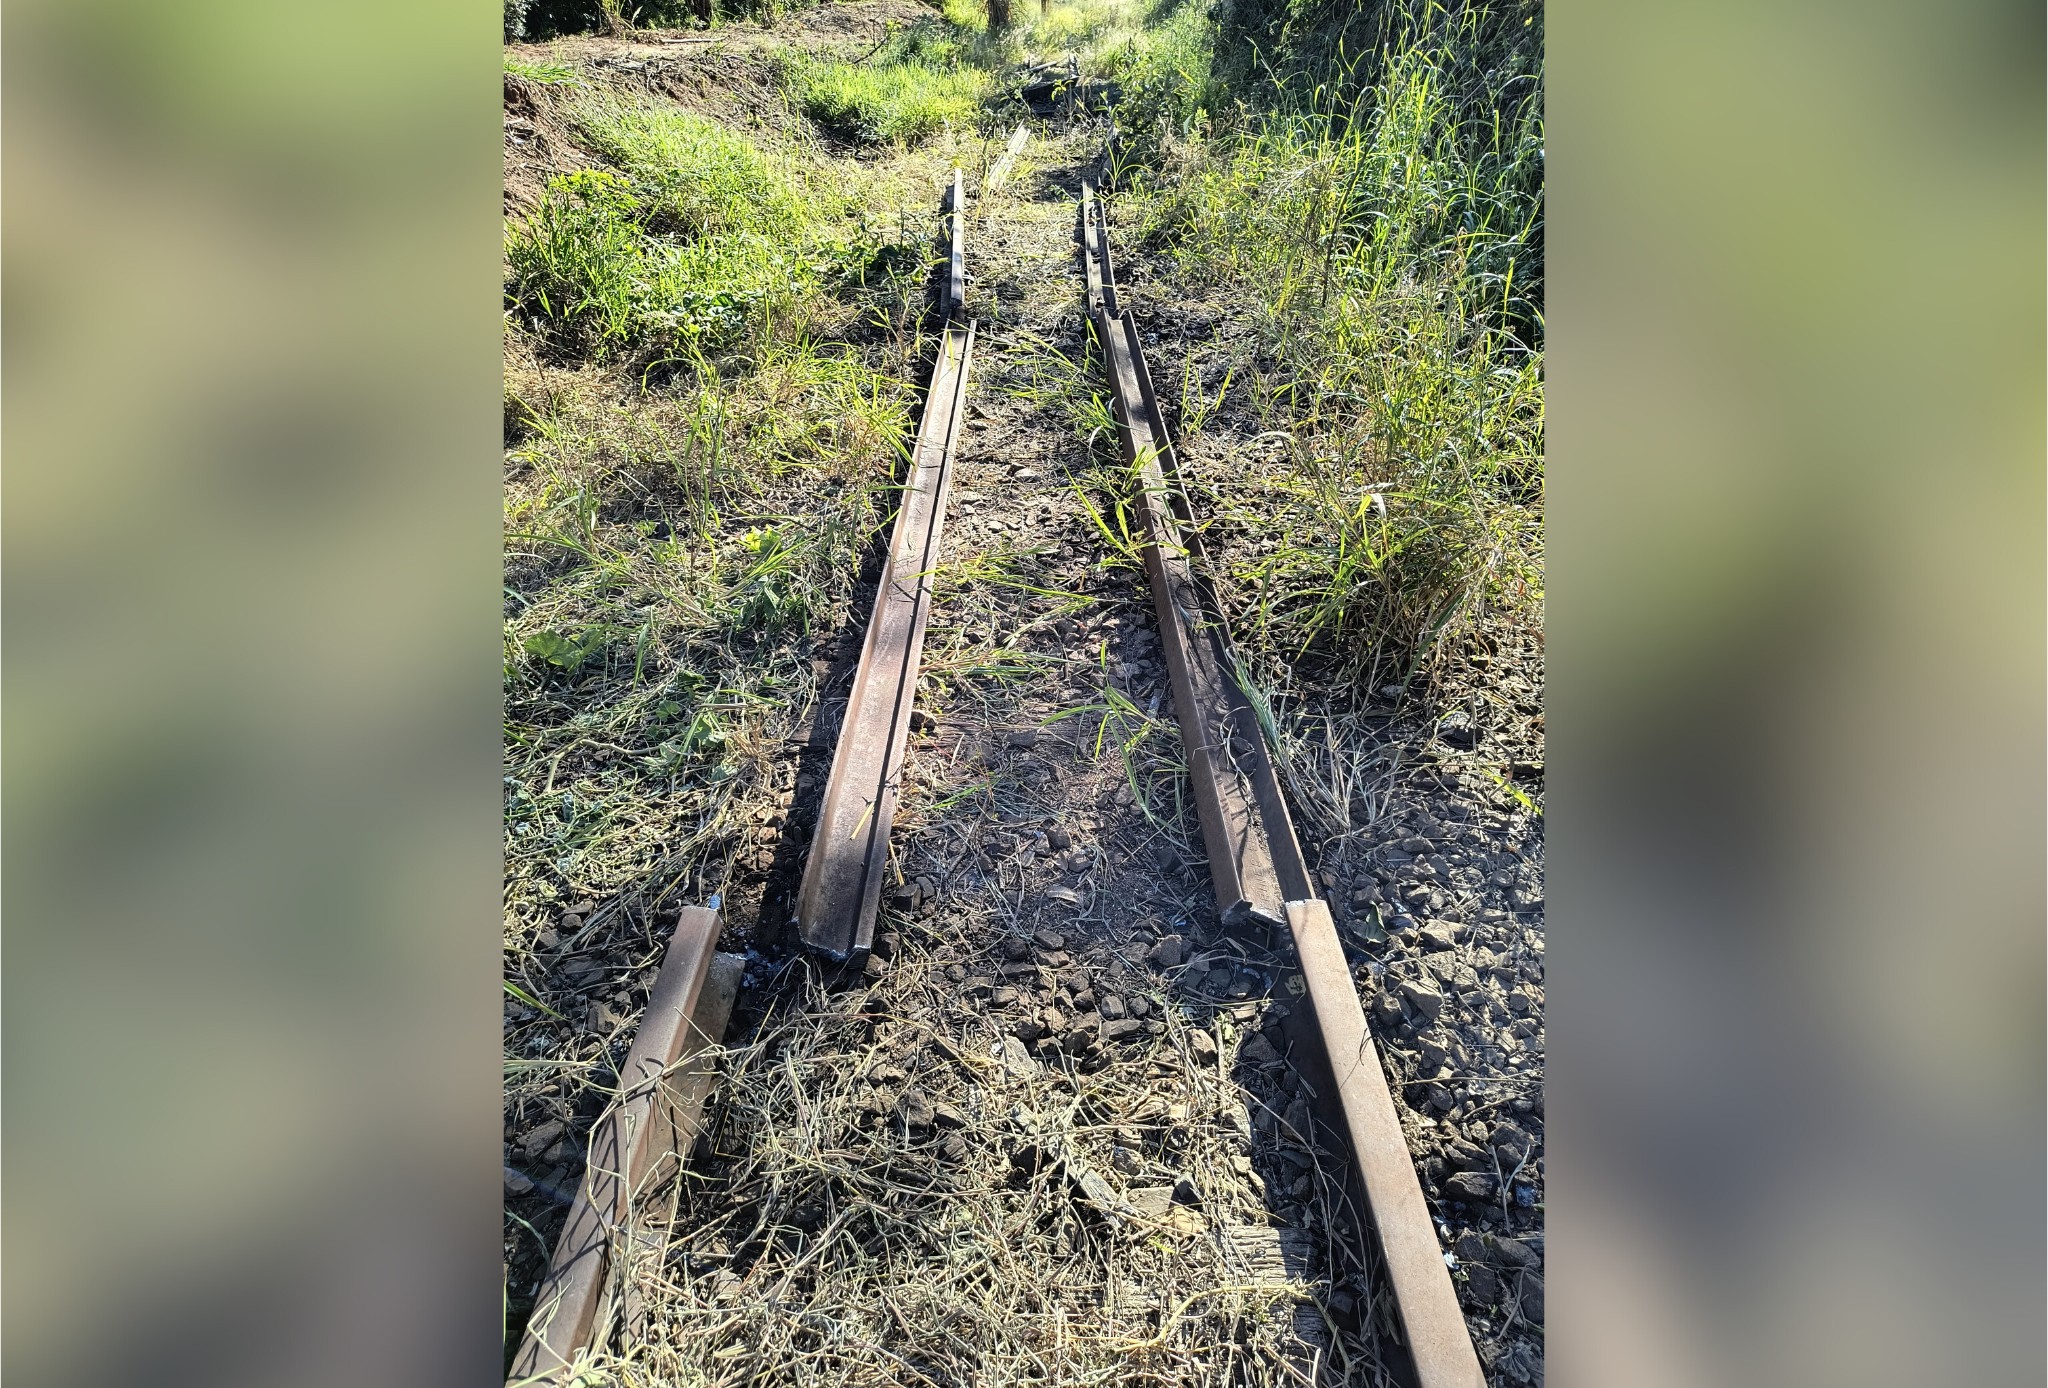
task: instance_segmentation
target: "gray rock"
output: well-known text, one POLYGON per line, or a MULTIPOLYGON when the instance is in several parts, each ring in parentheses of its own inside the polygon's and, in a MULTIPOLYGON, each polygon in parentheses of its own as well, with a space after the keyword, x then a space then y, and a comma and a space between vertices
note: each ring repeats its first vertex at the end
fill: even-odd
POLYGON ((1131 996, 1124 1001, 1129 1016, 1136 1018, 1143 1018, 1149 1015, 1151 1008, 1149 1000, 1142 996, 1131 996))
POLYGON ((912 1087, 904 1090, 896 1102, 895 1109, 896 1116, 906 1129, 917 1131, 931 1128, 935 1120, 934 1107, 920 1089, 912 1087))
POLYGON ((1481 1264, 1473 1264, 1466 1267, 1466 1294, 1469 1301, 1478 1306, 1490 1307, 1498 1304, 1501 1294, 1501 1281, 1493 1270, 1481 1264))
POLYGON ((1412 981, 1403 981, 1399 986, 1400 995, 1428 1021, 1435 1022, 1442 1011, 1445 1000, 1441 994, 1423 984, 1412 981))
POLYGON ((1491 1146, 1501 1153, 1503 1161, 1512 1164, 1524 1160, 1533 1149, 1533 1139, 1528 1132, 1515 1123, 1505 1121, 1496 1126, 1489 1139, 1491 1146))
POLYGON ((1474 1171, 1460 1171, 1446 1178, 1443 1184, 1444 1192, 1453 1199, 1482 1204, 1489 1202, 1497 1191, 1497 1183, 1491 1174, 1474 1171))
POLYGON ((1064 829, 1056 826, 1047 831, 1047 840, 1050 847, 1055 850, 1064 851, 1072 848, 1073 842, 1071 834, 1064 829))
POLYGON ((1121 997, 1111 994, 1100 998, 1099 1011, 1104 1018, 1112 1021, 1124 1019, 1127 1014, 1125 1002, 1121 997))
POLYGON ((1536 1266, 1540 1260, 1536 1252, 1520 1241, 1511 1239, 1501 1239, 1492 1248, 1492 1260, 1505 1267, 1523 1269, 1536 1266))
POLYGON ((960 990, 963 996, 976 997, 989 995, 993 988, 993 980, 985 976, 972 976, 961 981, 960 990))
POLYGON ((1184 939, 1178 935, 1171 935, 1162 938, 1149 949, 1146 957, 1149 963, 1159 968, 1166 969, 1178 967, 1185 957, 1184 939))
POLYGON ((1540 1277, 1525 1273, 1520 1280, 1519 1296, 1517 1309, 1523 1318, 1540 1325, 1544 1323, 1544 1283, 1540 1277))
POLYGON ((1457 942, 1456 932, 1448 923, 1434 922, 1420 930, 1420 940, 1425 949, 1443 951, 1454 949, 1457 942))
POLYGON ((1280 1055, 1262 1033, 1254 1033, 1240 1049, 1240 1057, 1249 1064, 1262 1068, 1277 1063, 1280 1059, 1280 1055))
POLYGON ((1017 988, 1007 986, 994 987, 991 996, 991 1005, 998 1007, 1005 1007, 1013 1005, 1018 1001, 1019 995, 1017 988))
POLYGON ((530 1193, 534 1188, 534 1182, 524 1174, 509 1167, 504 1167, 504 1193, 510 1196, 520 1196, 530 1193))
POLYGON ((1009 733, 1006 738, 1006 743, 1010 748, 1027 749, 1034 748, 1039 740, 1039 733, 1034 730, 1017 730, 1009 733))
POLYGON ((1119 1145, 1113 1150, 1109 1164, 1122 1175, 1133 1176, 1140 1174, 1143 1170, 1143 1163, 1141 1158, 1129 1148, 1119 1145))
POLYGON ((1218 1053, 1215 1041, 1206 1030, 1194 1029, 1188 1033, 1188 1051, 1193 1058, 1202 1063, 1213 1063, 1218 1053))
POLYGON ((520 1150, 529 1158, 537 1157, 555 1143, 566 1130, 566 1125, 558 1120, 548 1120, 536 1126, 521 1139, 520 1150))
POLYGON ((1033 937, 1034 942, 1042 949, 1048 951, 1059 951, 1066 948, 1066 936, 1055 931, 1045 930, 1036 932, 1033 937))
POLYGON ((964 1112, 956 1106, 942 1102, 931 1105, 933 1119, 939 1127, 950 1129, 961 1129, 967 1127, 968 1119, 964 1112))

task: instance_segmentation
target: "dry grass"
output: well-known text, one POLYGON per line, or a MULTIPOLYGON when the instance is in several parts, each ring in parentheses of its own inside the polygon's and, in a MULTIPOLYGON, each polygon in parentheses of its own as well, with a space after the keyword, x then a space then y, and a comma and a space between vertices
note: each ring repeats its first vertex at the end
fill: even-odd
MULTIPOLYGON (((1078 1059, 1050 1046, 1048 1064, 1002 1033, 984 1001, 966 999, 939 959, 990 975, 1003 959, 971 949, 968 936, 998 928, 994 903, 974 921, 908 944, 886 976, 859 993, 829 993, 796 972, 784 981, 758 1041, 726 1054, 709 1157, 685 1177, 661 1255, 641 1254, 635 1279, 657 1333, 622 1354, 592 1356, 587 1382, 629 1384, 1219 1384, 1316 1382, 1327 1268, 1281 1268, 1252 1154, 1262 1144, 1294 1145, 1310 1165, 1309 1222, 1336 1220, 1336 1191, 1277 1117, 1288 1100, 1278 1080, 1248 1108, 1246 1076, 1230 1059, 1261 1011, 1257 1003, 1216 1010, 1156 972, 1118 962, 1097 974, 1145 1001, 1160 1029, 1078 1059), (1197 1050, 1197 1029, 1222 1040, 1221 1054, 1197 1050), (933 1108, 937 1121, 906 1125, 905 1111, 933 1108), (1196 1203, 1167 1203, 1167 1193, 1184 1181, 1196 1203)), ((1381 1381, 1353 1338, 1339 1335, 1328 1374, 1354 1383, 1381 1381)))

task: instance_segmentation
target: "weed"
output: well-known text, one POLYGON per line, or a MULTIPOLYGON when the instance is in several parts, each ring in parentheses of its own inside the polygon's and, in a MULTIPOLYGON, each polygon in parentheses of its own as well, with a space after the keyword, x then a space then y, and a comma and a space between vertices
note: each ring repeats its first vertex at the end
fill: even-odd
MULTIPOLYGON (((1540 342, 1542 113, 1539 98, 1504 72, 1484 123, 1474 121, 1469 55, 1451 34, 1393 50, 1376 64, 1377 82, 1345 97, 1337 87, 1276 88, 1276 110, 1200 145, 1134 142, 1131 175, 1145 238, 1166 250, 1183 284, 1256 295, 1266 359, 1248 372, 1227 368, 1211 395, 1191 361, 1183 377, 1183 426, 1194 432, 1222 412, 1235 382, 1239 411, 1257 415, 1272 433, 1235 449, 1197 483, 1214 524, 1210 547, 1226 565, 1240 633, 1274 652, 1320 652, 1363 681, 1402 680, 1483 603, 1527 583, 1534 556, 1530 509, 1540 501, 1542 441, 1540 342)), ((1153 102, 1156 119, 1199 98, 1208 79, 1190 67, 1153 102)))
POLYGON ((786 81, 804 112, 824 127, 850 139, 873 144, 912 144, 945 129, 972 129, 990 85, 986 73, 965 65, 946 66, 929 55, 928 40, 906 40, 905 56, 858 65, 793 55, 785 64, 786 81))
POLYGON ((504 72, 543 85, 580 85, 580 81, 574 68, 562 63, 551 61, 534 61, 521 58, 507 53, 504 58, 504 72))

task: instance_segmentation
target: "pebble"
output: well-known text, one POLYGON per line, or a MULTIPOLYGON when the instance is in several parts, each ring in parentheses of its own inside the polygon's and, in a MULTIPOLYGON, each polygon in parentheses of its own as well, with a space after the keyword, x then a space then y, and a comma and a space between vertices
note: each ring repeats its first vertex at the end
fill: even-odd
POLYGON ((1110 1020, 1120 1020, 1126 1017, 1127 1011, 1124 999, 1115 995, 1107 995, 1100 1000, 1099 1009, 1103 1017, 1110 1020))
POLYGON ((1101 1026, 1101 1034, 1104 1039, 1112 1041, 1120 1041, 1136 1034, 1147 1025, 1134 1019, 1119 1020, 1107 1021, 1101 1026))
POLYGON ((536 1157, 554 1143, 566 1130, 566 1125, 558 1120, 549 1120, 537 1126, 522 1138, 520 1148, 529 1158, 536 1157))
POLYGON ((1039 733, 1034 730, 1017 730, 1009 733, 1006 738, 1006 743, 1009 747, 1017 749, 1029 749, 1035 747, 1039 739, 1039 733))
POLYGON ((1413 981, 1405 981, 1400 984, 1400 995, 1427 1020, 1433 1022, 1439 1017, 1445 1001, 1442 995, 1434 990, 1413 981))
POLYGON ((1047 831, 1046 835, 1049 846, 1054 850, 1065 851, 1073 847, 1073 840, 1071 834, 1063 828, 1053 827, 1047 831))
POLYGON ((961 1129, 967 1126, 968 1118, 962 1110, 950 1103, 937 1103, 932 1106, 933 1117, 938 1126, 950 1129, 961 1129))
POLYGON ((967 976, 965 968, 958 963, 947 965, 944 971, 948 979, 956 983, 962 982, 967 976))
POLYGON ((1523 1014, 1529 1012, 1532 1006, 1532 1001, 1529 995, 1518 987, 1508 993, 1506 1000, 1509 1010, 1518 1014, 1523 1014))
POLYGON ((1420 939, 1425 948, 1440 951, 1453 949, 1457 943, 1456 934, 1450 925, 1442 922, 1436 922, 1420 930, 1420 939))
POLYGON ((1215 1041, 1206 1031, 1197 1029, 1188 1033, 1188 1048, 1191 1055, 1198 1061, 1206 1063, 1214 1061, 1218 1053, 1215 1041))
POLYGON ((888 961, 878 954, 870 952, 863 966, 863 972, 866 977, 876 979, 883 977, 888 971, 889 966, 888 961))
POLYGON ((1149 1000, 1140 996, 1132 996, 1124 1002, 1129 1017, 1143 1018, 1149 1015, 1151 1008, 1149 1000))
POLYGON ((1262 1033, 1254 1033, 1240 1050, 1240 1057, 1253 1066, 1263 1067, 1271 1065, 1279 1061, 1280 1055, 1262 1033))
POLYGON ((984 976, 975 976, 964 979, 959 989, 963 995, 971 997, 988 995, 993 987, 993 980, 984 976))
POLYGON ((1148 952, 1146 958, 1152 965, 1164 969, 1178 967, 1186 956, 1183 938, 1177 934, 1161 938, 1148 952))
POLYGON ((898 1118, 908 1130, 928 1130, 933 1124, 935 1116, 933 1105, 919 1089, 913 1087, 903 1091, 895 1106, 895 1111, 898 1118))
POLYGON ((1506 1267, 1518 1269, 1534 1267, 1540 1262, 1538 1254, 1527 1245, 1515 1239, 1501 1239, 1492 1247, 1493 1260, 1506 1267))
POLYGON ((1482 1306, 1492 1306, 1499 1302, 1501 1291, 1500 1279, 1493 1270, 1483 1265, 1475 1264, 1466 1267, 1467 1292, 1471 1300, 1482 1306))
POLYGON ((1492 1175, 1476 1171, 1460 1171, 1447 1178, 1443 1184, 1443 1189, 1451 1198, 1472 1203, 1485 1203, 1491 1200, 1497 1189, 1497 1183, 1492 1175))
POLYGON ((1013 1005, 1018 1001, 1019 996, 1017 988, 1007 986, 993 988, 991 999, 992 1006, 1000 1007, 1007 1007, 1013 1005))
POLYGON ((504 1169, 504 1190, 507 1195, 516 1196, 524 1195, 534 1190, 534 1182, 522 1173, 508 1167, 504 1169))
POLYGON ((1063 935, 1055 931, 1039 931, 1034 934, 1033 939, 1040 948, 1049 951, 1059 951, 1064 949, 1067 941, 1063 935))

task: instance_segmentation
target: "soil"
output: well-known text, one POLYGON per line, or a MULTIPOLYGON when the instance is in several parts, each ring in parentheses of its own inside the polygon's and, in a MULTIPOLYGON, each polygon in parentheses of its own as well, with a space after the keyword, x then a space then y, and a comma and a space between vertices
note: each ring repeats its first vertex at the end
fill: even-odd
MULTIPOLYGON (((827 980, 801 958, 787 925, 868 607, 816 645, 820 697, 772 757, 723 866, 687 886, 726 911, 725 948, 749 951, 748 989, 730 1035, 735 1090, 715 1101, 711 1142, 669 1236, 688 1269, 705 1271, 706 1303, 801 1259, 727 1238, 737 1211, 836 1209, 857 1177, 764 1156, 763 1070, 804 1034, 822 1105, 844 1102, 850 1152, 919 1172, 915 1219, 939 1228, 963 1202, 1007 1202, 1017 1169, 1055 1167, 1072 1179, 1074 1209, 1121 1202, 1157 1223, 1184 1205, 1211 1235, 1158 1248, 1062 1224, 1052 1234, 1092 1286, 1201 1287, 1225 1278, 1224 1256, 1246 1229, 1283 1235, 1288 1273, 1315 1304, 1245 1347, 1305 1379, 1382 1381, 1381 1300, 1358 1221, 1326 1174, 1334 1158, 1305 1118, 1312 1085, 1290 1062, 1278 1022, 1293 1002, 1285 943, 1218 929, 1192 810, 1185 802, 1169 691, 1143 572, 1109 553, 1093 519, 1109 445, 1076 424, 1091 391, 1074 232, 1081 169, 1101 145, 1102 122, 1040 123, 1009 186, 971 205, 968 314, 980 322, 955 485, 893 852, 898 876, 878 922, 878 961, 862 978, 827 980), (1057 1099, 1077 1113, 1055 1142, 1036 1126, 1057 1099)), ((1544 1151, 1541 633, 1497 619, 1436 665, 1427 684, 1356 708, 1352 748, 1374 776, 1338 817, 1303 818, 1296 826, 1335 912, 1490 1382, 1541 1383, 1544 1151)), ((756 124, 773 94, 768 49, 785 44, 870 44, 921 6, 866 2, 801 12, 783 30, 556 42, 550 55, 629 69, 650 88, 724 119, 756 124)), ((603 1102, 603 1060, 507 1109, 508 1210, 530 1228, 507 1234, 513 1336, 579 1173, 576 1142, 603 1102)), ((535 957, 610 1055, 620 1052, 658 960, 664 905, 640 898, 573 902, 535 957)), ((1155 360, 1220 375, 1233 304, 1184 302, 1119 227, 1120 271, 1155 360)), ((545 176, 588 159, 552 114, 553 92, 507 76, 507 211, 530 206, 545 176)), ((1172 1382, 1260 1375, 1195 1354, 1172 1382)), ((1082 1303, 1044 1314, 1114 1317, 1082 1303)))

